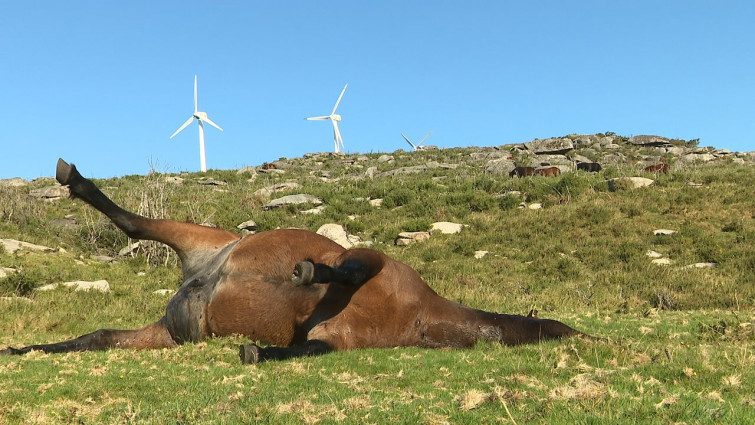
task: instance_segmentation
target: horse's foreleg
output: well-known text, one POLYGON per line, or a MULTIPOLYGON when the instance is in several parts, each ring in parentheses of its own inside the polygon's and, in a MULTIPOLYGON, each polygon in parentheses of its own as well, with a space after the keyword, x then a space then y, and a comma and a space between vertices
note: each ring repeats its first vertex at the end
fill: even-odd
POLYGON ((183 223, 170 220, 151 219, 125 210, 116 204, 110 199, 91 181, 83 177, 72 163, 70 164, 59 158, 56 173, 56 179, 63 185, 69 185, 72 197, 81 199, 104 214, 119 228, 131 238, 153 240, 167 244, 176 251, 183 260, 189 252, 195 249, 218 248, 240 238, 240 236, 224 230, 188 223, 183 223))
POLYGON ((49 353, 59 353, 77 351, 87 351, 104 350, 112 348, 147 349, 169 348, 177 345, 166 328, 164 318, 157 322, 139 330, 125 330, 103 329, 69 340, 57 343, 33 345, 20 348, 9 347, 0 351, 0 355, 16 355, 25 354, 33 350, 49 353))
POLYGON ((270 360, 284 360, 292 358, 322 355, 335 350, 329 343, 319 340, 308 340, 303 344, 290 347, 261 347, 255 344, 240 345, 239 355, 242 363, 246 364, 257 363, 270 360))

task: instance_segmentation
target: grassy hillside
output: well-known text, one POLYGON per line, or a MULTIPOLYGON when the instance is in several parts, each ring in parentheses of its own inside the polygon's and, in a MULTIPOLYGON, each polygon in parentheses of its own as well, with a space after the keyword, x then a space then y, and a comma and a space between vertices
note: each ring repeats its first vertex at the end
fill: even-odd
MULTIPOLYGON (((413 266, 441 295, 481 309, 522 314, 535 307, 543 317, 560 319, 588 333, 609 338, 602 342, 571 340, 515 348, 482 345, 467 351, 365 350, 291 362, 239 366, 234 348, 242 339, 223 339, 173 350, 144 353, 113 352, 0 358, 0 423, 169 423, 383 423, 388 421, 438 423, 710 422, 753 422, 755 347, 755 167, 726 160, 684 166, 673 162, 670 175, 651 175, 653 187, 609 192, 607 178, 641 175, 639 165, 631 160, 596 173, 569 172, 557 177, 513 178, 485 173, 485 162, 471 157, 481 149, 394 152, 390 162, 376 154, 344 156, 322 155, 277 161, 278 172, 211 171, 205 174, 182 174, 183 184, 170 183, 162 173, 94 181, 124 208, 152 216, 204 223, 232 230, 252 218, 262 231, 286 226, 316 230, 324 223, 338 223, 379 250, 413 266), (324 200, 321 214, 303 214, 311 205, 262 210, 269 197, 254 193, 263 187, 294 180, 303 187, 274 194, 308 193, 324 200), (434 234, 428 242, 398 248, 393 242, 400 231, 428 230, 435 221, 450 221, 467 225, 459 235, 434 234), (410 174, 379 174, 417 165, 426 167, 410 174), (652 264, 649 250, 671 260, 671 265, 652 264), (226 183, 219 186, 198 184, 207 176, 226 183), (673 235, 655 236, 655 229, 676 230, 673 235), (542 209, 519 208, 521 204, 542 203, 542 209), (369 199, 383 199, 382 207, 370 206, 369 199), (716 267, 684 267, 697 263, 713 263, 716 267), (481 249, 490 253, 479 259, 473 255, 481 249)), ((154 294, 157 289, 176 289, 182 283, 175 255, 156 245, 122 258, 116 253, 130 242, 98 212, 76 200, 43 201, 29 197, 29 190, 54 184, 40 179, 27 187, 0 189, 0 236, 60 249, 53 253, 30 252, 0 253, 0 266, 16 270, 0 280, 1 297, 0 346, 56 341, 104 327, 140 327, 161 317, 169 296, 154 294), (113 291, 108 294, 74 292, 65 288, 41 293, 33 289, 50 282, 107 279, 113 291), (98 254, 117 258, 112 264, 92 258, 98 254)), ((630 159, 649 154, 637 148, 624 152, 630 159)))

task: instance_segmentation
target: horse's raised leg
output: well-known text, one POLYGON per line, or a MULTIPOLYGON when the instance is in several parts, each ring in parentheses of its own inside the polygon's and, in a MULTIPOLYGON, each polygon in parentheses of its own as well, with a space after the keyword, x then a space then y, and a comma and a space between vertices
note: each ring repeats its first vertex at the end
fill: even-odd
POLYGON ((240 235, 223 230, 200 225, 169 220, 147 218, 125 210, 113 202, 92 182, 81 175, 73 164, 69 164, 60 158, 57 163, 56 178, 62 185, 69 185, 72 197, 81 199, 104 214, 118 227, 131 238, 152 240, 164 243, 172 248, 181 258, 185 272, 192 271, 207 259, 209 251, 217 250, 231 242, 240 239, 240 235))
POLYGON ((42 351, 48 353, 60 353, 76 351, 87 351, 104 350, 112 348, 151 349, 168 348, 177 346, 166 327, 164 317, 160 321, 138 330, 125 330, 103 329, 69 340, 57 343, 33 345, 20 348, 9 347, 0 351, 0 355, 16 355, 25 354, 33 350, 42 351))

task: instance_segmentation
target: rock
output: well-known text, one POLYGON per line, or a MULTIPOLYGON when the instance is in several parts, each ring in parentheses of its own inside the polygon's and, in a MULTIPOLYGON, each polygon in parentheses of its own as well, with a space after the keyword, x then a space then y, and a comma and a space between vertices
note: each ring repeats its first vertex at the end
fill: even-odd
POLYGON ((708 262, 703 262, 701 263, 696 263, 687 265, 683 267, 682 268, 682 269, 703 268, 714 268, 718 267, 718 263, 708 262))
POLYGON ((17 178, 4 179, 0 179, 0 187, 18 187, 25 186, 29 184, 29 181, 26 180, 21 178, 15 177, 17 178))
POLYGON ((543 208, 542 204, 540 203, 531 203, 527 208, 531 210, 538 210, 543 208))
POLYGON ((78 281, 66 282, 61 285, 70 288, 74 288, 75 291, 82 291, 97 290, 103 292, 110 292, 110 287, 109 283, 105 280, 100 280, 96 281, 78 281))
POLYGON ((75 281, 67 282, 60 284, 52 284, 44 285, 35 289, 38 291, 48 291, 53 290, 61 285, 68 288, 72 288, 76 291, 84 291, 95 290, 103 292, 110 292, 110 287, 109 283, 105 280, 100 280, 96 281, 75 281))
POLYGON ((302 214, 320 214, 325 208, 324 204, 319 206, 312 209, 306 210, 299 212, 302 214))
POLYGON ((48 186, 42 188, 36 189, 30 191, 30 196, 37 198, 51 200, 55 199, 66 198, 70 196, 70 192, 69 188, 64 186, 58 185, 48 186))
POLYGON ((78 223, 75 215, 68 214, 63 218, 56 219, 50 222, 50 226, 57 229, 61 230, 65 230, 69 231, 78 228, 78 223))
POLYGON ((206 178, 198 180, 197 182, 199 185, 218 186, 224 186, 228 184, 224 181, 216 180, 216 179, 209 177, 211 178, 206 178))
POLYGON ((485 172, 489 174, 500 175, 508 175, 516 167, 515 162, 507 158, 503 158, 495 159, 488 161, 485 167, 485 172))
POLYGON ((316 206, 322 205, 323 201, 319 198, 312 195, 304 194, 297 194, 293 195, 289 195, 279 198, 275 199, 268 203, 262 206, 263 210, 268 210, 285 206, 292 205, 297 205, 301 204, 310 203, 316 206))
POLYGON ((401 232, 395 240, 394 243, 398 246, 406 246, 414 243, 427 241, 430 237, 430 232, 401 232))
POLYGON ((137 241, 133 243, 128 245, 120 250, 118 254, 120 256, 126 256, 135 253, 141 246, 141 241, 137 241))
POLYGON ((383 203, 383 199, 381 198, 376 198, 378 199, 373 199, 369 200, 369 204, 373 207, 377 208, 381 207, 383 203))
POLYGON ((14 253, 21 249, 26 249, 36 251, 49 252, 53 252, 55 249, 48 247, 25 242, 11 239, 0 239, 0 244, 3 248, 5 252, 10 253, 14 253))
POLYGON ((460 233, 462 229, 465 225, 449 222, 437 222, 432 224, 431 231, 439 231, 443 234, 453 234, 460 233))
POLYGON ((14 273, 16 270, 12 268, 2 267, 0 267, 0 278, 4 278, 5 277, 10 273, 14 273))
POLYGON ((176 176, 168 176, 166 177, 165 178, 165 182, 170 184, 181 185, 184 183, 184 179, 180 177, 176 176))
POLYGON ((653 258, 658 258, 662 257, 662 254, 652 250, 648 250, 646 253, 647 256, 653 258))
POLYGON ((671 260, 667 258, 658 258, 651 261, 653 264, 660 265, 668 265, 672 264, 672 260, 671 260))
POLYGON ((659 236, 663 236, 675 234, 678 231, 666 229, 657 229, 659 230, 654 230, 654 235, 659 236))
POLYGON ((364 175, 366 177, 371 179, 374 178, 378 171, 377 167, 376 167, 372 166, 374 167, 369 167, 366 171, 364 175))
POLYGON ((536 140, 523 144, 527 150, 539 155, 542 154, 564 154, 574 149, 572 141, 567 138, 551 138, 547 139, 534 139, 536 140))
POLYGON ((157 289, 159 290, 155 290, 153 293, 160 295, 167 296, 172 296, 176 292, 175 290, 167 289, 157 289))
POLYGON ((476 259, 481 259, 486 256, 489 252, 490 251, 479 250, 477 251, 475 251, 474 256, 476 259))
POLYGON ((679 163, 687 164, 691 164, 701 162, 708 162, 713 160, 717 157, 709 153, 692 153, 681 156, 678 160, 679 163))
POLYGON ((109 256, 103 255, 93 255, 89 257, 93 260, 104 263, 112 263, 116 260, 114 258, 109 256))
POLYGON ((629 138, 627 141, 627 143, 638 146, 666 146, 670 144, 668 139, 663 137, 650 135, 639 135, 629 138))
POLYGON ((646 178, 640 177, 621 177, 607 180, 609 190, 614 191, 620 190, 633 189, 650 186, 654 183, 654 180, 646 178))
POLYGON ((241 233, 245 235, 247 234, 251 234, 255 233, 258 228, 258 225, 252 220, 248 220, 236 226, 241 232, 241 233))
POLYGON ((315 232, 337 243, 345 248, 351 248, 361 243, 361 238, 354 235, 349 235, 341 225, 330 223, 322 226, 315 232))
POLYGON ((300 184, 296 182, 284 182, 265 187, 254 192, 254 196, 259 196, 268 197, 277 192, 287 190, 293 190, 301 188, 300 184))
POLYGON ((378 157, 377 162, 380 163, 390 162, 394 160, 393 156, 387 155, 382 155, 378 157))

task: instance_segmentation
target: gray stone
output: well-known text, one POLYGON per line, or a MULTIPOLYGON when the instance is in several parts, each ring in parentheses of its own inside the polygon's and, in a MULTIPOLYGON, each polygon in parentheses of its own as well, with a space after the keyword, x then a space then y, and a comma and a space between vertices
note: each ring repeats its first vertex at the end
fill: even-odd
POLYGON ((548 139, 538 139, 524 144, 527 150, 539 155, 540 154, 561 154, 566 153, 574 149, 572 141, 567 138, 550 138, 548 139))
POLYGON ((501 158, 497 159, 491 160, 486 164, 485 172, 489 174, 500 175, 508 175, 516 166, 514 161, 507 158, 501 158))
POLYGON ((607 180, 609 190, 614 191, 625 189, 633 189, 650 186, 654 183, 654 180, 646 178, 640 177, 621 177, 607 180))
POLYGON ((197 184, 201 185, 216 186, 224 186, 228 184, 224 181, 222 181, 209 177, 211 178, 206 178, 198 180, 197 184))
POLYGON ((669 139, 663 137, 651 135, 639 135, 629 138, 627 141, 628 144, 639 146, 665 146, 669 145, 669 139))
POLYGON ((0 243, 3 247, 5 252, 10 253, 14 253, 19 250, 26 249, 36 251, 49 252, 53 252, 55 249, 48 247, 25 242, 11 239, 0 239, 0 243))
POLYGON ((301 188, 300 184, 296 182, 284 182, 282 183, 274 184, 260 189, 254 192, 254 195, 257 196, 268 197, 277 192, 288 190, 292 190, 301 188))
POLYGON ((301 204, 310 203, 316 206, 320 205, 324 202, 321 199, 312 195, 304 194, 297 194, 293 195, 289 195, 278 198, 271 201, 263 206, 263 210, 268 210, 285 206, 292 205, 297 205, 301 204))
POLYGON ((406 246, 411 244, 420 242, 424 242, 430 239, 430 232, 401 232, 395 240, 394 243, 398 246, 406 246))
POLYGON ((337 243, 345 248, 352 248, 358 245, 363 241, 357 236, 353 235, 349 235, 341 225, 330 223, 322 226, 315 232, 337 243))
POLYGON ((70 196, 70 190, 66 187, 59 185, 52 186, 47 186, 42 188, 36 189, 30 191, 30 195, 33 197, 43 199, 53 199, 66 198, 70 196))
POLYGON ((431 231, 439 231, 443 234, 453 234, 460 233, 465 225, 449 222, 437 222, 432 224, 431 231))

